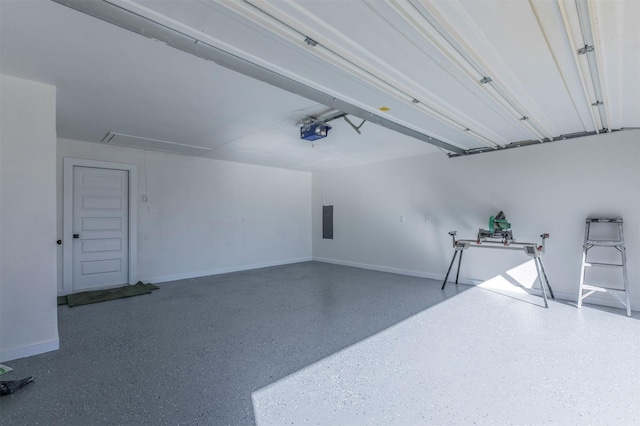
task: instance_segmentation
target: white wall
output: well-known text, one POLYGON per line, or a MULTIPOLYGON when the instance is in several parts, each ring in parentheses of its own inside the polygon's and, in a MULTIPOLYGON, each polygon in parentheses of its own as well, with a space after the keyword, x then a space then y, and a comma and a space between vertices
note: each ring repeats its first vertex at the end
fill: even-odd
MULTIPOLYGON (((126 148, 95 143, 58 139, 58 238, 62 238, 62 186, 64 157, 134 164, 138 165, 138 266, 138 279, 147 282, 156 282, 311 260, 311 173, 293 171, 126 148), (146 194, 149 199, 146 203, 140 198, 146 194), (149 209, 155 209, 155 213, 149 213, 149 209)), ((58 288, 62 292, 62 259, 60 250, 58 288)))
MULTIPOLYGON (((447 231, 458 230, 458 238, 475 238, 479 227, 487 228, 488 217, 503 209, 518 241, 537 241, 541 232, 551 233, 543 259, 552 287, 559 296, 575 300, 579 281, 585 217, 595 214, 623 216, 627 250, 630 293, 634 309, 640 308, 640 187, 640 131, 621 132, 467 157, 447 159, 444 155, 431 155, 347 169, 329 170, 313 174, 313 253, 314 259, 408 274, 443 279, 454 251, 447 231), (334 240, 322 240, 321 208, 323 204, 334 205, 334 240)), ((469 249, 465 254, 460 273, 465 282, 485 281, 530 260, 521 252, 469 249)))
POLYGON ((57 307, 56 298, 56 265, 55 196, 56 133, 55 126, 55 107, 56 91, 54 87, 2 75, 0 79, 0 362, 58 349, 57 307))

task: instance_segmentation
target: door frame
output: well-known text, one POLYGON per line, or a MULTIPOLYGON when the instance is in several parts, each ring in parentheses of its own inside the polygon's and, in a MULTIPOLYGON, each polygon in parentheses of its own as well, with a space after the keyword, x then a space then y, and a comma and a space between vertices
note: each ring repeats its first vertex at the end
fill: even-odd
POLYGON ((74 291, 73 286, 73 171, 75 166, 128 171, 128 190, 129 206, 128 213, 129 217, 128 236, 128 284, 134 284, 137 280, 137 165, 132 164, 98 161, 74 158, 64 156, 63 179, 63 271, 62 277, 63 283, 62 294, 69 294, 74 291))

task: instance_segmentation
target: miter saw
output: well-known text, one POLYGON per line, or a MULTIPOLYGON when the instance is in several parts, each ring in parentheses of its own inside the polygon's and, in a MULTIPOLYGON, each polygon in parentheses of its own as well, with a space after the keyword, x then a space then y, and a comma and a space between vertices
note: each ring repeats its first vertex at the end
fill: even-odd
POLYGON ((499 211, 496 215, 489 218, 489 229, 479 229, 477 239, 478 243, 487 239, 500 239, 505 245, 514 240, 511 229, 511 224, 506 219, 503 211, 499 211))
POLYGON ((456 238, 457 231, 452 231, 448 233, 452 238, 454 253, 450 264, 442 285, 443 291, 456 258, 459 254, 458 264, 455 282, 457 285, 459 276, 463 252, 470 248, 480 248, 510 250, 523 250, 526 255, 533 258, 544 299, 545 307, 548 307, 546 290, 548 289, 552 299, 554 295, 548 280, 542 261, 541 257, 545 249, 545 239, 550 238, 548 233, 540 234, 541 244, 530 242, 515 241, 511 229, 511 225, 506 219, 503 211, 499 211, 497 215, 489 217, 489 229, 479 229, 478 235, 476 240, 456 238))

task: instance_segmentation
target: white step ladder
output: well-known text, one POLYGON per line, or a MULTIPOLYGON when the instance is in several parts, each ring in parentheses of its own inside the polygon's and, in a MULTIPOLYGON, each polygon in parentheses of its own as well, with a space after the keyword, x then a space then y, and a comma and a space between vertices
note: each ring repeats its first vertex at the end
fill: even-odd
MULTIPOLYGON (((597 292, 605 292, 610 294, 622 303, 626 308, 627 316, 631 316, 631 311, 630 300, 628 290, 628 284, 626 262, 626 250, 623 235, 623 222, 622 218, 600 217, 596 218, 592 217, 588 217, 586 221, 582 260, 582 264, 578 298, 578 308, 581 308, 583 300, 589 296, 597 292), (592 267, 601 268, 612 268, 622 270, 623 288, 616 287, 611 285, 604 285, 586 284, 585 281, 587 269, 592 267), (588 260, 588 251, 594 247, 598 247, 613 248, 620 252, 621 258, 621 263, 614 263, 592 262, 588 260), (591 226, 594 224, 605 224, 611 227, 617 227, 617 238, 609 239, 598 239, 592 238, 592 233, 591 226)), ((612 228, 611 232, 615 232, 616 230, 612 228)))

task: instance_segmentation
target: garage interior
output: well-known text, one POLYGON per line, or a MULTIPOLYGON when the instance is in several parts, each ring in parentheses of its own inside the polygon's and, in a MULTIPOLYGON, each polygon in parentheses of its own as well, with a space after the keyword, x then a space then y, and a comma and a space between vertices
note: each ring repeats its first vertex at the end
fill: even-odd
MULTIPOLYGON (((634 424, 640 421, 639 359, 640 141, 640 3, 631 0, 605 1, 288 1, 0 0, 0 361, 14 368, 2 380, 34 375, 35 382, 0 400, 1 423, 114 424, 366 424, 572 423, 634 424), (623 218, 628 292, 596 292, 578 307, 587 217, 623 218), (517 250, 469 250, 444 289, 442 285, 454 251, 450 232, 471 241, 498 211, 505 211, 516 241, 544 242, 543 264, 555 297, 543 300, 534 259, 517 250), (140 282, 158 285, 151 294, 76 307, 57 306, 57 297, 140 282)), ((597 278, 621 290, 621 271, 605 267, 597 278)), ((619 263, 617 250, 603 251, 604 262, 619 263)))

